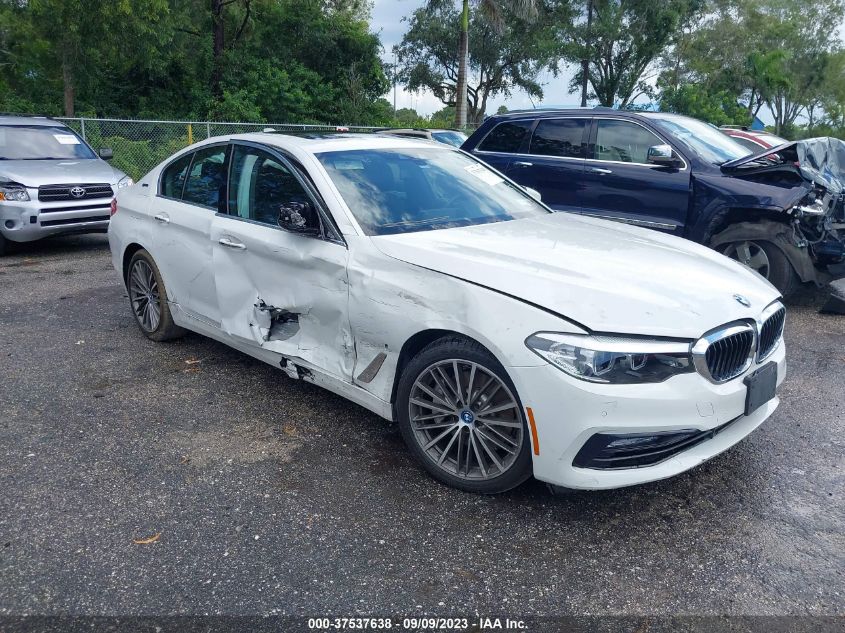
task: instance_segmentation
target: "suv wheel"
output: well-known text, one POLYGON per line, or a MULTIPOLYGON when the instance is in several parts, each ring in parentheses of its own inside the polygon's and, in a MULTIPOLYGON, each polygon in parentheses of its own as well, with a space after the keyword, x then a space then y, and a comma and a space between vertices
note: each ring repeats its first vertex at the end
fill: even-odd
POLYGON ((132 311, 141 330, 150 340, 161 341, 173 339, 182 336, 186 331, 174 323, 167 300, 166 289, 157 266, 148 252, 142 249, 134 254, 129 264, 126 282, 132 311))
POLYGON ((524 482, 531 474, 530 442, 522 407, 512 382, 499 362, 478 343, 460 338, 443 338, 429 345, 413 358, 401 374, 397 395, 397 410, 400 429, 404 440, 416 458, 431 475, 450 486, 472 492, 490 494, 504 492, 524 482))
POLYGON ((792 265, 782 250, 769 241, 750 241, 732 242, 727 244, 722 251, 723 254, 743 264, 757 272, 771 283, 786 297, 795 292, 800 284, 800 280, 792 265))

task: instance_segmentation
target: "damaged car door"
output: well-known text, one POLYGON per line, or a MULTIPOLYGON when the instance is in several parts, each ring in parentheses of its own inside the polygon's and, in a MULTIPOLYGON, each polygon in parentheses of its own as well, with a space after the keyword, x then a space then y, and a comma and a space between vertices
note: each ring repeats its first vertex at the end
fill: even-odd
POLYGON ((344 380, 350 380, 354 357, 348 319, 347 248, 324 212, 321 200, 302 174, 281 154, 255 145, 235 144, 232 149, 228 181, 226 210, 216 216, 212 229, 213 264, 223 330, 242 343, 278 354, 283 368, 298 371, 287 360, 296 360, 298 365, 311 366, 344 380))

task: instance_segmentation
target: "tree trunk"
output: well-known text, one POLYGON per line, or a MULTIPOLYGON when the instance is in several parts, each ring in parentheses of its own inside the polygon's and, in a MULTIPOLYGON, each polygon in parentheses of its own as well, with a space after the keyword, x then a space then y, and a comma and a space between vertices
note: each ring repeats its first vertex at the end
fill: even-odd
POLYGON ((463 8, 461 22, 461 29, 458 54, 459 66, 456 90, 456 100, 455 127, 462 130, 466 127, 467 117, 467 82, 468 60, 468 38, 469 16, 469 0, 463 0, 463 8))
POLYGON ((64 116, 71 117, 75 116, 75 92, 72 67, 68 52, 65 47, 62 54, 62 71, 64 98, 64 116))
POLYGON ((589 68, 591 53, 591 32, 593 12, 593 0, 587 0, 587 25, 585 47, 585 55, 582 61, 581 102, 581 107, 587 107, 587 99, 589 68))
POLYGON ((213 61, 210 90, 212 95, 216 99, 220 99, 222 95, 223 58, 225 39, 224 22, 223 18, 224 0, 211 0, 212 22, 213 54, 213 61))

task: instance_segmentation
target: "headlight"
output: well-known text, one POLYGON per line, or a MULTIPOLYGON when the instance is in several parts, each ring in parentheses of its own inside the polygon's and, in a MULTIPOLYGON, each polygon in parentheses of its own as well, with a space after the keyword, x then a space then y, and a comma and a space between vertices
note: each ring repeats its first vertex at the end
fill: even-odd
POLYGON ((117 188, 120 189, 131 186, 135 183, 132 178, 128 176, 124 176, 117 184, 117 188))
POLYGON ((608 336, 597 335, 593 336, 544 332, 538 332, 527 339, 526 344, 531 350, 569 375, 589 382, 616 384, 659 383, 677 374, 695 372, 691 358, 689 342, 674 340, 662 340, 634 337, 608 336))
POLYGON ((29 201, 30 198, 26 189, 19 185, 0 185, 0 201, 29 201))

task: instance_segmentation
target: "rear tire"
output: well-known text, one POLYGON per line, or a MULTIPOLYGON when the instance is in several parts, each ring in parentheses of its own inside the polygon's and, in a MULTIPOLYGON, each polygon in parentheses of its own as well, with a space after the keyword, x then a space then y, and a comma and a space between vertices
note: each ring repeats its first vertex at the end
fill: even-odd
POLYGON ((533 474, 529 434, 522 406, 512 382, 502 366, 490 352, 474 341, 457 337, 446 337, 433 342, 414 357, 402 372, 397 391, 396 410, 401 433, 412 454, 431 475, 442 482, 459 489, 474 493, 493 494, 504 492, 521 484, 533 474))
POLYGON ((723 254, 745 265, 759 273, 777 288, 783 297, 788 297, 796 292, 800 286, 801 282, 796 271, 783 251, 771 242, 761 240, 757 241, 748 240, 739 242, 732 242, 725 245, 722 250, 723 254))
POLYGON ((128 266, 126 285, 133 314, 141 330, 147 338, 159 342, 179 338, 187 332, 174 323, 167 299, 166 289, 159 270, 150 254, 145 250, 141 249, 134 254, 128 266))

